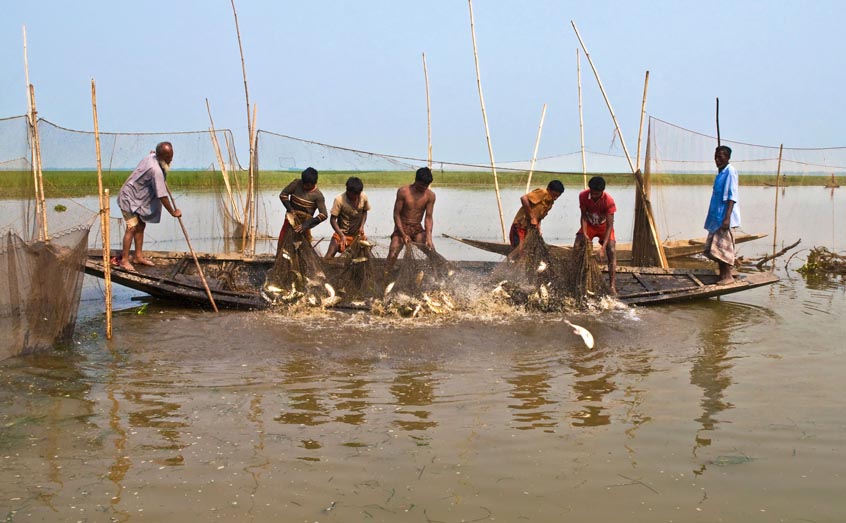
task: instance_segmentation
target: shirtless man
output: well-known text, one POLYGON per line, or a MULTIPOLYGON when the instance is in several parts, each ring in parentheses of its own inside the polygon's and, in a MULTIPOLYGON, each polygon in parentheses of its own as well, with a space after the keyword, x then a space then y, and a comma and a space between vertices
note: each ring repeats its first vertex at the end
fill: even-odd
POLYGON ((414 183, 398 189, 393 213, 395 229, 391 236, 391 241, 386 262, 386 270, 390 271, 393 267, 403 246, 411 241, 419 243, 424 243, 427 248, 434 250, 432 239, 433 217, 433 210, 436 198, 435 193, 428 188, 433 180, 432 172, 427 166, 417 170, 414 183))

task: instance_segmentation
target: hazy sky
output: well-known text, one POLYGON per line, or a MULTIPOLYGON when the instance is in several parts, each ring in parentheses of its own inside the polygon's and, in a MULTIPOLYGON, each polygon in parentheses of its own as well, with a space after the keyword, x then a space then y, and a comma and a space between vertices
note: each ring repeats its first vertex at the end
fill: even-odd
MULTIPOLYGON (((577 40, 569 21, 575 20, 614 107, 630 152, 634 157, 645 70, 650 71, 647 113, 689 129, 714 134, 716 97, 720 98, 721 137, 751 143, 797 147, 842 146, 846 108, 841 100, 846 81, 844 70, 846 3, 839 1, 536 1, 476 0, 473 5, 482 81, 496 161, 530 159, 544 102, 548 104, 539 157, 579 150, 576 59, 577 40)), ((487 161, 487 149, 476 83, 468 7, 466 0, 400 1, 275 1, 237 0, 251 101, 257 103, 259 128, 328 143, 382 153, 426 157, 426 100, 421 54, 426 53, 431 93, 434 157, 442 160, 487 161)), ((239 149, 246 149, 246 113, 237 38, 229 0, 117 1, 6 0, 0 23, 0 117, 26 113, 21 27, 27 26, 30 75, 41 116, 68 128, 91 130, 90 79, 96 78, 101 131, 167 131, 207 129, 205 98, 210 99, 217 127, 234 129, 239 149)), ((585 56, 581 56, 586 145, 591 151, 612 152, 613 125, 585 56)))

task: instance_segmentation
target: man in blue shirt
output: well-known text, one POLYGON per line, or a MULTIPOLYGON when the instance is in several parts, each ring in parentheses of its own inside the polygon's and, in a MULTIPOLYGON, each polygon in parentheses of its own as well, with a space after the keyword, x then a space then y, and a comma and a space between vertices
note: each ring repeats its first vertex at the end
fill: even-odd
POLYGON ((705 228, 709 233, 705 245, 704 252, 707 257, 717 262, 719 267, 719 280, 716 285, 727 285, 733 283, 732 269, 735 261, 735 248, 733 228, 739 227, 741 223, 739 209, 737 205, 739 180, 737 171, 729 163, 732 151, 729 147, 721 145, 716 148, 714 158, 718 171, 714 183, 708 212, 705 223, 705 228))

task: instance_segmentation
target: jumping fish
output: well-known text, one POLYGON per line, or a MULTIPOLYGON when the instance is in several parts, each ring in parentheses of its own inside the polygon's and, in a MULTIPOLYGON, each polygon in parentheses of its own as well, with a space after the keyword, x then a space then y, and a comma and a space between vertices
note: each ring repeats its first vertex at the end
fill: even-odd
POLYGON ((567 320, 564 320, 565 323, 569 325, 573 329, 573 333, 580 336, 583 340, 586 346, 591 350, 594 346, 594 338, 592 334, 586 329, 578 325, 573 324, 567 320))

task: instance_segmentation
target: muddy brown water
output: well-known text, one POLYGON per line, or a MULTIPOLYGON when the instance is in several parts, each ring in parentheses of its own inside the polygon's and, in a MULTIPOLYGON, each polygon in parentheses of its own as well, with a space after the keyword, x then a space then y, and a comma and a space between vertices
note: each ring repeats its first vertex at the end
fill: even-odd
MULTIPOLYGON (((846 286, 838 279, 800 277, 795 271, 804 256, 799 253, 785 270, 783 257, 778 267, 779 284, 722 298, 687 304, 564 314, 538 314, 481 304, 453 314, 408 320, 344 312, 208 312, 138 299, 138 292, 117 291, 113 341, 105 341, 98 281, 87 280, 74 342, 47 355, 8 360, 0 364, 0 513, 8 521, 345 521, 469 522, 474 521, 842 521, 846 420, 841 383, 846 375, 846 286), (564 318, 591 330, 597 346, 589 351, 563 322, 564 318)), ((844 250, 844 195, 815 188, 788 188, 779 229, 786 240, 844 250)), ((499 226, 497 215, 474 221, 462 213, 492 206, 489 192, 440 189, 435 218, 440 232, 495 240, 499 226)), ((707 198, 707 188, 672 189, 662 205, 674 202, 680 235, 700 236, 702 216, 693 199, 707 198)), ((772 232, 772 190, 744 187, 746 232, 772 232)), ((574 209, 557 205, 543 231, 550 242, 570 243, 574 209)), ((152 227, 152 249, 179 249, 179 232, 166 222, 152 227)), ((436 237, 438 248, 450 258, 474 257, 450 240, 436 237)), ((374 214, 369 222, 376 240, 389 234, 390 220, 374 214)), ((771 251, 770 237, 742 248, 750 256, 771 251)), ((390 206, 394 191, 371 191, 380 207, 390 206)), ((214 250, 217 245, 199 230, 197 249, 214 250)), ((622 189, 618 204, 632 198, 622 189)))

